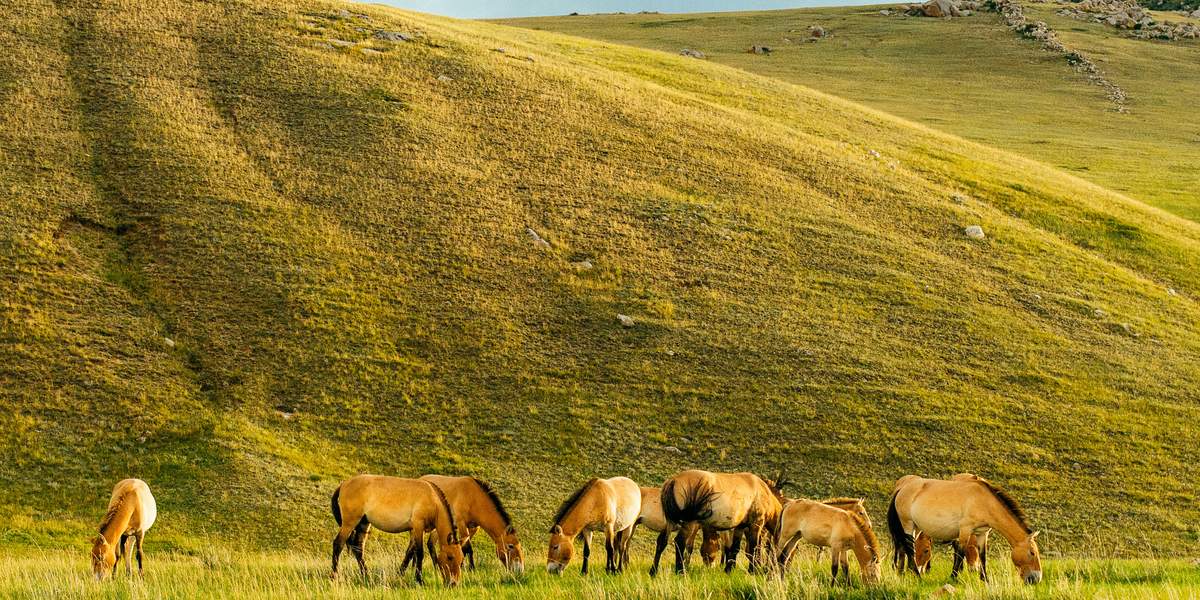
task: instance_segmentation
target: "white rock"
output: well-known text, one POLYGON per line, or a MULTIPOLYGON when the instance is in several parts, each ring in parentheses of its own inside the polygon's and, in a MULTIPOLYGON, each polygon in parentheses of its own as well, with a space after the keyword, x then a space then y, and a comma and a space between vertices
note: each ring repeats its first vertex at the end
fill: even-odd
POLYGON ((873 149, 869 150, 868 149, 868 154, 873 157, 875 158, 879 158, 881 156, 879 152, 873 149))
POLYGON ((590 260, 585 259, 583 260, 577 261, 571 264, 577 269, 582 271, 591 270, 594 265, 590 260))
POLYGON ((621 314, 617 314, 617 319, 622 326, 627 328, 632 327, 636 324, 633 318, 627 315, 621 314))
POLYGON ((176 344, 175 341, 170 338, 164 336, 163 340, 165 344, 169 347, 175 347, 176 344))
POLYGON ((1096 317, 1101 318, 1106 317, 1108 313, 1105 311, 1101 309, 1097 308, 1098 309, 1094 309, 1093 314, 1096 317))
POLYGON ((986 237, 984 232, 981 226, 977 225, 973 225, 965 228, 964 231, 965 235, 973 239, 981 240, 986 237))

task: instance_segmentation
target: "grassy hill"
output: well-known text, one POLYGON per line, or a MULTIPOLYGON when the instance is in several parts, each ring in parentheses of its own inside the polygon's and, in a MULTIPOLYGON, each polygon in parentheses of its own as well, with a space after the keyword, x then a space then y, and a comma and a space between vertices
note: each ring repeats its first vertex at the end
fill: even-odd
POLYGON ((12 6, 0 28, 0 499, 9 516, 0 543, 76 546, 92 530, 114 481, 134 475, 149 481, 161 505, 151 548, 226 545, 325 552, 331 531, 327 496, 339 480, 354 473, 472 472, 495 482, 540 559, 546 522, 562 497, 588 476, 625 474, 650 484, 683 467, 791 472, 804 495, 866 495, 879 515, 893 479, 907 473, 983 472, 1022 498, 1049 552, 1114 555, 1199 549, 1197 392, 1200 382, 1200 226, 1052 168, 806 88, 708 62, 548 33, 359 6, 316 2, 34 2, 12 6), (986 240, 965 237, 969 225, 982 225, 986 240))
MULTIPOLYGON (((1129 97, 1126 113, 1118 113, 1103 88, 1091 84, 1068 65, 1063 55, 1043 51, 1038 42, 1022 39, 1006 27, 998 14, 982 12, 967 18, 949 20, 880 15, 881 6, 843 7, 758 12, 675 15, 594 15, 513 20, 507 23, 678 53, 683 48, 700 49, 710 60, 831 93, 960 136, 1039 160, 1121 193, 1194 220, 1200 220, 1200 126, 1192 99, 1200 95, 1200 41, 1188 40, 1170 43, 1135 39, 1111 27, 1055 15, 1059 5, 1030 3, 1024 9, 1030 19, 1047 21, 1067 47, 1087 54, 1129 97), (821 25, 831 36, 814 43, 808 41, 810 25, 821 25), (753 44, 770 46, 774 51, 766 57, 745 52, 753 44)), ((1160 13, 1157 18, 1170 21, 1186 20, 1175 13, 1160 13)))

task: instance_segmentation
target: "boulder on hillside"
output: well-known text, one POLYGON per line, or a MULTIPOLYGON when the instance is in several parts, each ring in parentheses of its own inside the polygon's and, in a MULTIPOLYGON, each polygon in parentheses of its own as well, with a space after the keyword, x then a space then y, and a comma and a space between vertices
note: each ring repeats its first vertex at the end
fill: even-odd
POLYGON ((392 42, 407 42, 412 40, 413 36, 410 34, 398 31, 390 31, 383 30, 374 32, 373 37, 380 40, 392 42))
POLYGON ((958 17, 962 15, 960 8, 954 0, 930 0, 921 6, 922 13, 927 17, 940 18, 958 17))
POLYGON ((772 52, 771 48, 767 46, 758 45, 754 45, 749 48, 748 53, 758 54, 763 55, 768 54, 772 52))
POLYGON ((823 38, 828 35, 826 31, 822 26, 818 25, 814 25, 809 28, 809 33, 810 37, 815 38, 823 38))
POLYGON ((693 58, 700 59, 705 59, 706 55, 702 52, 698 50, 687 48, 685 48, 680 51, 680 55, 693 58))

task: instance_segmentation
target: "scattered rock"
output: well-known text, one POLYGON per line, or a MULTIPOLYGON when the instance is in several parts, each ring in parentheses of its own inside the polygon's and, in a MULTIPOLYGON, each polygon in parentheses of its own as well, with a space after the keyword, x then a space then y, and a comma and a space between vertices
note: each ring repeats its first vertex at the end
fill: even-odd
POLYGON ((616 316, 618 321, 623 327, 627 328, 634 327, 635 323, 634 319, 630 316, 618 313, 616 316))
POLYGON ((1097 308, 1093 310, 1093 315, 1098 318, 1102 318, 1107 316, 1108 313, 1101 309, 1097 308))
POLYGON ((413 40, 415 36, 406 32, 381 30, 375 32, 372 36, 376 39, 392 42, 408 42, 413 40))
POLYGON ((166 345, 171 348, 174 348, 176 344, 175 341, 168 337, 164 337, 163 340, 165 344, 166 345))
POLYGON ((1120 326, 1123 331, 1128 335, 1135 337, 1139 337, 1139 334, 1133 327, 1130 323, 1121 323, 1120 326))
POLYGON ((973 225, 965 228, 963 233, 968 237, 974 239, 981 240, 986 237, 984 231, 981 226, 977 225, 973 225))
POLYGON ((892 13, 892 11, 888 9, 884 9, 879 11, 879 14, 885 16, 890 16, 892 13))
POLYGON ((932 597, 937 598, 941 598, 949 596, 956 594, 957 590, 952 584, 945 584, 933 593, 932 597))
POLYGON ((880 158, 881 154, 877 151, 873 149, 869 149, 871 150, 868 150, 868 155, 875 158, 880 158))
POLYGON ((698 50, 687 48, 685 48, 679 53, 683 56, 699 59, 705 59, 706 55, 702 52, 698 50))
POLYGON ((1137 0, 1083 0, 1058 10, 1057 14, 1079 20, 1095 22, 1130 31, 1133 37, 1171 41, 1181 39, 1200 39, 1200 26, 1191 23, 1158 22, 1151 13, 1138 4, 1137 0))
POLYGON ((341 48, 354 46, 356 44, 350 41, 338 39, 332 39, 327 42, 333 46, 341 48))
POLYGON ((758 54, 761 55, 769 54, 773 51, 771 47, 758 45, 754 45, 749 48, 748 53, 758 54))
POLYGON ((965 203, 967 199, 964 195, 956 193, 951 196, 952 201, 956 203, 961 204, 965 203))
POLYGON ((495 52, 503 54, 507 54, 507 49, 503 47, 492 48, 492 51, 495 52))
POLYGON ((1177 291, 1173 288, 1167 288, 1167 293, 1172 296, 1176 296, 1177 295, 1177 291))
POLYGON ((826 37, 828 35, 826 31, 822 26, 818 25, 814 25, 809 28, 809 33, 810 37, 818 39, 826 37))
POLYGON ((674 446, 667 446, 663 447, 664 451, 681 455, 684 454, 682 450, 674 446))
POLYGON ((593 267, 593 263, 589 260, 585 259, 571 263, 575 268, 576 270, 583 271, 591 270, 593 267))
POLYGON ((539 235, 536 231, 531 228, 527 228, 527 232, 536 245, 541 248, 545 249, 549 249, 551 247, 549 243, 539 235))
POLYGON ((455 80, 454 79, 448 76, 443 74, 444 75, 439 75, 437 78, 438 81, 445 83, 453 82, 455 80))
POLYGON ((676 355, 676 352, 673 350, 667 350, 666 353, 668 356, 672 356, 672 357, 676 355))
POLYGON ((523 59, 529 62, 535 62, 536 58, 532 55, 527 54, 523 59))
POLYGON ((379 55, 383 54, 383 51, 377 49, 371 48, 363 48, 362 51, 364 54, 371 55, 379 55))

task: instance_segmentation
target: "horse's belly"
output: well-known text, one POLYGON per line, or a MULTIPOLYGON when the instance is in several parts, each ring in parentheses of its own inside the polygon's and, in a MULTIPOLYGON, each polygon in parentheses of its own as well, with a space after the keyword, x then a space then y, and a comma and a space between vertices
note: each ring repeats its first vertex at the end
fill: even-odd
POLYGON ((923 512, 915 510, 911 516, 917 529, 926 533, 934 540, 941 542, 954 540, 958 538, 962 522, 962 517, 959 511, 934 509, 923 512))
POLYGON ((370 511, 366 515, 371 525, 383 531, 390 533, 398 533, 411 530, 413 525, 413 512, 410 507, 393 507, 395 508, 381 509, 370 511))
POLYGON ((742 524, 742 522, 745 518, 745 510, 741 503, 735 503, 731 501, 731 495, 727 494, 723 494, 711 503, 712 515, 703 523, 718 529, 730 529, 742 524))

